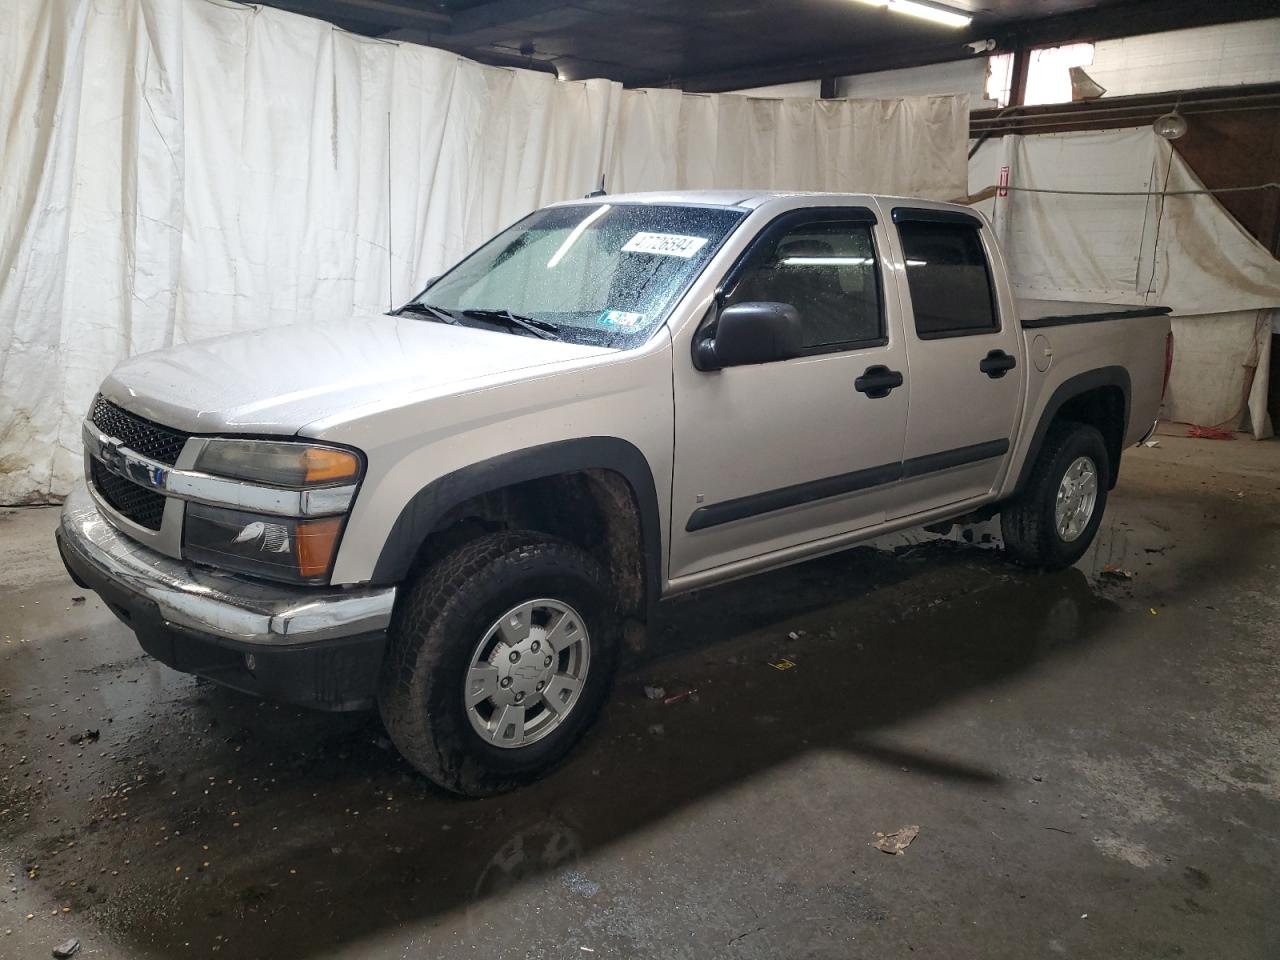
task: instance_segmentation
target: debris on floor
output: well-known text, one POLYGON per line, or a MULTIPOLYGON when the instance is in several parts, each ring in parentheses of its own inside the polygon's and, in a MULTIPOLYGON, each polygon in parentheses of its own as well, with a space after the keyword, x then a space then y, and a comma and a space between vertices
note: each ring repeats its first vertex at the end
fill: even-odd
POLYGON ((1188 436, 1194 438, 1216 440, 1233 440, 1234 436, 1233 432, 1212 426, 1191 425, 1188 430, 1188 436))
POLYGON ((664 705, 671 705, 676 704, 688 699, 692 698, 696 699, 696 689, 686 689, 666 697, 663 700, 664 705))
POLYGON ((910 825, 902 827, 895 831, 886 833, 877 831, 871 845, 884 853, 892 855, 902 855, 917 836, 920 830, 919 825, 910 825))
POLYGON ((769 662, 770 666, 777 670, 782 671, 790 669, 796 666, 795 662, 785 657, 778 660, 769 662))
POLYGON ((100 737, 100 729, 87 729, 71 736, 69 743, 76 744, 92 742, 97 742, 100 737))
POLYGON ((562 883, 572 892, 584 898, 591 898, 601 890, 600 884, 589 879, 580 870, 569 870, 561 875, 562 883))
POLYGON ((646 685, 644 688, 644 694, 647 699, 652 700, 660 700, 665 698, 666 694, 665 688, 658 686, 652 686, 646 685))
POLYGON ((1133 572, 1129 570, 1121 568, 1112 563, 1107 563, 1103 568, 1100 575, 1105 578, 1119 580, 1132 580, 1134 576, 1133 572))
POLYGON ((74 955, 79 951, 81 946, 80 941, 76 938, 70 938, 52 949, 52 956, 58 960, 66 960, 74 955))

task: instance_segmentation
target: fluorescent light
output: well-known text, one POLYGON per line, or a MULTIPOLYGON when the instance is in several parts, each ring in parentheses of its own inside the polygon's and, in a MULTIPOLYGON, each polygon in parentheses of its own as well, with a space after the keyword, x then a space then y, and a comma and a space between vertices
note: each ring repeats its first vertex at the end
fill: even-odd
POLYGON ((577 224, 553 255, 546 265, 546 269, 554 269, 587 228, 609 210, 611 205, 603 204, 577 224))
POLYGON ((856 0, 862 4, 879 8, 888 8, 889 10, 927 20, 936 23, 953 27, 967 26, 972 20, 971 16, 961 11, 916 0, 856 0))
POLYGON ((973 18, 969 15, 949 8, 945 8, 911 0, 888 0, 888 5, 890 10, 930 21, 936 23, 957 28, 969 25, 973 18))

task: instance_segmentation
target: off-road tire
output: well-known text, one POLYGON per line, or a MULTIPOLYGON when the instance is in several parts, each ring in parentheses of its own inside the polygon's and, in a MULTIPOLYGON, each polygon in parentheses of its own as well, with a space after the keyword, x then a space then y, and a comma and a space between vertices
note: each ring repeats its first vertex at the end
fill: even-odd
POLYGON ((1050 427, 1025 488, 1020 495, 1001 510, 1001 527, 1006 555, 1020 565, 1048 570, 1065 568, 1080 559, 1091 545, 1104 514, 1112 470, 1105 442, 1100 432, 1091 425, 1069 421, 1059 421, 1050 427), (1073 462, 1082 455, 1092 458, 1097 471, 1097 492, 1092 514, 1086 527, 1075 540, 1067 541, 1058 534, 1054 513, 1057 494, 1064 475, 1073 462))
POLYGON ((592 724, 611 687, 618 646, 618 619, 610 602, 609 575, 591 555, 572 545, 534 532, 514 531, 490 534, 468 543, 425 569, 407 583, 394 615, 379 694, 379 711, 391 739, 405 759, 430 780, 449 791, 469 797, 487 796, 513 789, 545 774, 567 755, 592 724), (470 724, 463 701, 464 678, 477 643, 494 621, 518 603, 540 597, 553 597, 570 603, 586 624, 590 645, 590 664, 580 698, 561 724, 541 739, 521 748, 505 748, 486 743, 470 724))

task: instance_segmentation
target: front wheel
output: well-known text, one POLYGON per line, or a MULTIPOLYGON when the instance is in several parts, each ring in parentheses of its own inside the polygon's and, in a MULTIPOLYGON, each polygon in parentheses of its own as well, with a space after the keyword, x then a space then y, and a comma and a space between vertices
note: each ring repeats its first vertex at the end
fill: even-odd
POLYGON ((395 620, 379 704, 389 735, 404 757, 427 777, 447 790, 469 796, 490 796, 538 778, 568 754, 592 722, 610 688, 617 646, 617 623, 608 600, 608 576, 594 558, 577 547, 531 532, 505 532, 479 538, 427 569, 409 586, 395 620))
POLYGON ((1104 439, 1099 431, 1091 425, 1072 422, 1058 422, 1051 427, 1023 492, 1001 511, 1001 526, 1006 552, 1019 564, 1047 569, 1059 569, 1075 563, 1088 549, 1100 525, 1110 484, 1111 466, 1104 439))

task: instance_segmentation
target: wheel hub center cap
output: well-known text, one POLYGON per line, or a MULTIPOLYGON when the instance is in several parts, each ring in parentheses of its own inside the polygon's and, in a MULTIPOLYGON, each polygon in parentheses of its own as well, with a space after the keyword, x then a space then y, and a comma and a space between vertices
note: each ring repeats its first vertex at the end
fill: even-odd
POLYGON ((517 703, 536 698, 548 684, 555 674, 556 658, 546 640, 546 630, 534 626, 527 638, 513 645, 499 644, 491 654, 490 661, 498 671, 499 686, 498 693, 494 698, 497 703, 517 703))

